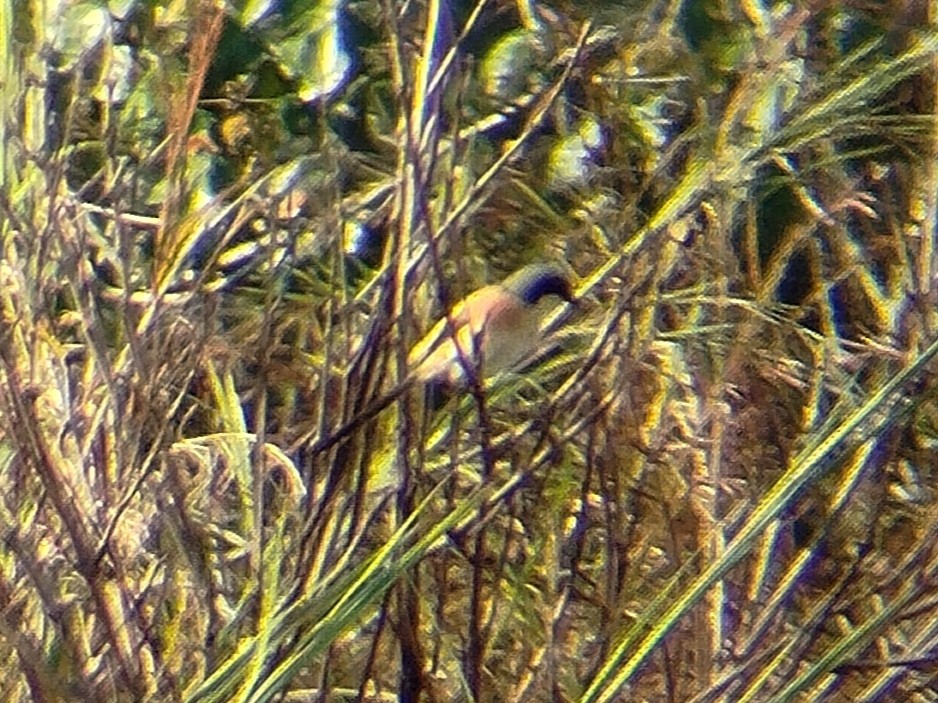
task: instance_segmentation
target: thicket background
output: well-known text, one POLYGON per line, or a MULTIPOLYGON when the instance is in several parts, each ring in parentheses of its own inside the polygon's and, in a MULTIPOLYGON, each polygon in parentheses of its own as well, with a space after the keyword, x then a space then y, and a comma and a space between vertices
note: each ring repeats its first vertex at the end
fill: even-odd
POLYGON ((722 1, 594 2, 324 0, 316 3, 0 0, 0 698, 6 701, 932 701, 938 699, 938 530, 936 381, 938 144, 935 3, 722 1), (416 390, 371 413, 406 373, 406 351, 453 300, 532 261, 562 261, 577 278, 578 306, 552 311, 549 340, 531 365, 430 411, 416 390))

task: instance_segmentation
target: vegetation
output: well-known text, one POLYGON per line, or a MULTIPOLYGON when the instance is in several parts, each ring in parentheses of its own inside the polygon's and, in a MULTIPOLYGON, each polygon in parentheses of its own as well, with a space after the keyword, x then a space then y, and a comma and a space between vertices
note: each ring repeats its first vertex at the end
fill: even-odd
POLYGON ((938 350, 938 144, 935 17, 928 3, 591 2, 322 0, 315 3, 0 0, 0 690, 7 701, 648 701, 934 700, 938 644, 938 385, 933 358, 938 350), (547 343, 531 363, 432 407, 418 388, 405 388, 407 351, 455 299, 532 261, 563 262, 577 277, 578 304, 550 311, 547 343))

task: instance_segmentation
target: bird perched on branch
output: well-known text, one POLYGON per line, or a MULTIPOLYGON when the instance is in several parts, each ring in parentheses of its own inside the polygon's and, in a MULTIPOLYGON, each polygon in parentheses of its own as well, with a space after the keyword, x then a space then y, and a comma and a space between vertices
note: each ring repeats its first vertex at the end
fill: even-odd
MULTIPOLYGON (((541 343, 540 327, 542 312, 538 303, 547 296, 554 296, 575 305, 571 280, 559 267, 544 264, 528 265, 500 283, 483 287, 455 305, 449 315, 437 322, 428 334, 411 349, 408 358, 408 376, 393 389, 361 411, 351 420, 331 433, 321 437, 307 448, 312 456, 337 444, 380 413, 416 383, 423 383, 431 392, 431 398, 447 388, 465 387, 467 380, 467 370, 483 378, 513 367, 541 343)), ((297 447, 309 440, 307 435, 298 442, 297 447)))
POLYGON ((408 359, 412 380, 455 387, 464 386, 467 381, 467 369, 481 377, 487 377, 512 367, 537 348, 541 340, 540 325, 543 311, 538 304, 545 296, 555 296, 570 303, 574 302, 571 280, 560 267, 544 264, 535 264, 523 268, 500 283, 486 286, 472 293, 454 306, 450 314, 437 322, 427 335, 411 349, 408 359))

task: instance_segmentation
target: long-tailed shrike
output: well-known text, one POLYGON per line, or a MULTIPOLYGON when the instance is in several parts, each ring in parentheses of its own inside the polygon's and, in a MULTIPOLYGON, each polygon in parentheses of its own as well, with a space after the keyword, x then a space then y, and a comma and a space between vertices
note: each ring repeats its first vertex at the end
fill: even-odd
POLYGON ((523 268, 500 283, 486 286, 472 293, 454 306, 450 314, 435 324, 428 334, 411 349, 408 359, 413 381, 458 387, 466 384, 466 368, 482 377, 487 377, 512 367, 537 348, 541 340, 540 329, 542 311, 537 304, 546 296, 554 296, 571 303, 575 302, 570 279, 559 267, 536 263, 523 268))

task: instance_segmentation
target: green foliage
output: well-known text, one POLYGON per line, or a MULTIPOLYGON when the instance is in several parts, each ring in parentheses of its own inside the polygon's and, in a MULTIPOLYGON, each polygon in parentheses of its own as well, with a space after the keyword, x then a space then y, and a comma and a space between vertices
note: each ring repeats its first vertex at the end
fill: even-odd
POLYGON ((734 3, 323 2, 0 2, 0 407, 0 685, 11 701, 542 700, 906 700, 932 692, 926 653, 934 648, 936 406, 934 382, 938 142, 934 138, 936 31, 924 7, 734 3), (524 366, 438 399, 409 384, 407 351, 456 299, 533 261, 555 261, 577 275, 577 305, 543 309, 545 341, 524 366))

